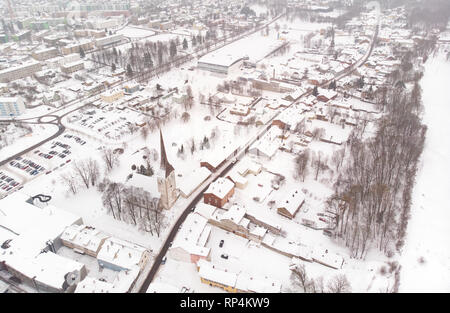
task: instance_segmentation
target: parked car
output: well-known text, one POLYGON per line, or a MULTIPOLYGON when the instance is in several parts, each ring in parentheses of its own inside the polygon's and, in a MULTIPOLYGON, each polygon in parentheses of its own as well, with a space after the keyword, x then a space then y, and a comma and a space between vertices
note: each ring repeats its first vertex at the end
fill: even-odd
POLYGON ((228 255, 227 254, 223 254, 220 256, 224 259, 228 259, 228 255))
POLYGON ((224 244, 224 240, 221 240, 219 244, 219 247, 222 248, 224 244))

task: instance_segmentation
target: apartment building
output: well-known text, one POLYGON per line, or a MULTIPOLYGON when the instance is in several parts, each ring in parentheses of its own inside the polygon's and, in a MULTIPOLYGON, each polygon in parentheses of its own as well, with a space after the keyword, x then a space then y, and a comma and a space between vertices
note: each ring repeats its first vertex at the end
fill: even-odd
POLYGON ((94 41, 90 40, 85 40, 77 43, 75 43, 65 46, 61 48, 61 51, 63 55, 66 55, 74 53, 79 53, 81 48, 82 49, 83 49, 85 52, 94 48, 94 41))
POLYGON ((81 61, 77 61, 61 65, 61 71, 66 74, 70 74, 78 71, 84 69, 84 61, 80 60, 81 61))
POLYGON ((19 66, 17 66, 5 69, 1 71, 0 72, 0 82, 4 83, 27 77, 32 75, 36 72, 41 70, 42 69, 42 65, 40 62, 36 61, 32 61, 32 62, 25 63, 19 66))
POLYGON ((39 61, 43 61, 56 57, 58 53, 58 51, 57 49, 53 47, 54 48, 49 48, 37 50, 33 52, 32 53, 32 57, 37 60, 39 61))
POLYGON ((20 97, 2 97, 4 98, 0 98, 0 116, 3 117, 18 116, 24 113, 26 109, 25 106, 23 99, 20 97))

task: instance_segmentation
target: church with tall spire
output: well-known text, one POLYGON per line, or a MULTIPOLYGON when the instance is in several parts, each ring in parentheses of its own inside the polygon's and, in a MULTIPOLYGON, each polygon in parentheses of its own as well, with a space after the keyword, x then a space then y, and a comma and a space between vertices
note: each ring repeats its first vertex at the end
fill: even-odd
POLYGON ((160 166, 161 168, 160 175, 157 179, 158 186, 158 190, 160 193, 160 205, 165 209, 170 209, 178 198, 178 193, 176 187, 175 175, 175 171, 173 167, 168 160, 163 138, 162 132, 160 129, 160 142, 161 158, 161 162, 160 166))

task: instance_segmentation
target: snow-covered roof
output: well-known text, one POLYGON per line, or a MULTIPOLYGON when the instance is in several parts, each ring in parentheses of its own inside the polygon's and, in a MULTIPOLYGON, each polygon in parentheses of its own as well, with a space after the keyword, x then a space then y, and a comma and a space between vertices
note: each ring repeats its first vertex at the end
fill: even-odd
POLYGON ((178 233, 172 245, 172 249, 181 248, 191 254, 203 256, 207 256, 210 252, 210 248, 206 248, 205 245, 211 231, 211 226, 207 224, 208 220, 199 214, 194 212, 188 215, 186 219, 178 233))
POLYGON ((59 289, 63 289, 63 286, 66 281, 66 275, 76 271, 80 272, 84 266, 83 264, 67 258, 63 257, 51 252, 42 253, 34 257, 25 257, 18 255, 9 255, 6 259, 5 263, 28 278, 34 278, 36 281, 51 287, 59 289))
POLYGON ((43 208, 37 207, 25 201, 29 199, 27 195, 17 192, 3 199, 0 200, 0 226, 19 236, 14 241, 14 248, 28 255, 35 256, 44 248, 47 246, 47 241, 54 240, 61 235, 65 228, 74 224, 81 223, 81 217, 50 205, 43 208))
POLYGON ((244 273, 242 273, 238 276, 236 284, 236 288, 240 290, 258 293, 281 293, 281 283, 277 281, 267 277, 258 277, 244 273))
POLYGON ((147 293, 178 293, 180 292, 179 288, 176 287, 167 283, 159 282, 152 282, 146 292, 147 293))
POLYGON ((281 201, 278 205, 279 208, 283 208, 287 210, 291 215, 294 215, 302 203, 304 202, 305 198, 304 193, 297 188, 294 188, 287 194, 283 201, 281 201))
POLYGON ((296 107, 290 107, 283 111, 276 119, 282 122, 292 128, 296 127, 298 123, 299 123, 306 118, 305 117, 302 113, 302 109, 300 107, 294 106, 296 107))
POLYGON ((259 226, 254 227, 251 231, 250 229, 250 232, 251 234, 259 237, 263 237, 267 232, 268 230, 266 228, 259 226))
POLYGON ((243 59, 243 54, 222 53, 220 52, 215 52, 207 54, 199 59, 198 63, 211 64, 225 67, 229 67, 241 60, 243 59))
POLYGON ((108 235, 92 227, 89 227, 85 225, 71 225, 65 229, 61 236, 61 239, 70 242, 75 245, 80 246, 92 251, 97 251, 100 247, 103 240, 109 237, 108 235))
POLYGON ((256 163, 256 162, 247 156, 246 156, 236 164, 234 168, 236 169, 237 173, 238 173, 243 176, 246 176, 249 172, 256 173, 260 172, 262 167, 261 164, 256 163))
POLYGON ((68 63, 61 65, 62 68, 69 68, 74 67, 85 63, 84 62, 83 60, 78 60, 80 61, 76 61, 68 63))
POLYGON ((318 96, 323 96, 328 99, 331 99, 337 96, 337 92, 333 90, 329 89, 327 89, 319 88, 318 92, 318 96))
POLYGON ((119 271, 117 275, 112 283, 99 280, 99 279, 88 276, 80 282, 75 290, 75 293, 124 293, 128 292, 133 283, 136 279, 139 273, 139 267, 134 267, 130 270, 119 271))
POLYGON ((190 172, 183 173, 182 177, 176 177, 176 182, 177 188, 181 190, 187 197, 204 181, 208 178, 211 174, 210 170, 205 167, 201 167, 194 169, 190 172))
POLYGON ((104 281, 100 281, 99 279, 92 277, 88 276, 80 282, 74 292, 77 293, 111 293, 113 289, 113 284, 109 282, 104 281))
POLYGON ((208 151, 210 150, 205 150, 205 152, 201 160, 201 162, 205 162, 211 165, 212 167, 217 168, 237 147, 236 143, 230 142, 228 143, 230 144, 226 144, 220 147, 217 147, 214 152, 208 151))
POLYGON ((250 149, 258 154, 260 153, 269 158, 273 157, 279 148, 282 142, 280 138, 277 137, 281 135, 281 130, 277 127, 271 127, 261 139, 253 144, 250 149))
POLYGON ((236 224, 240 224, 246 213, 246 209, 236 204, 233 204, 229 209, 228 211, 221 215, 221 220, 229 220, 236 224))
POLYGON ((318 247, 320 248, 315 248, 312 253, 312 256, 315 261, 325 264, 329 266, 334 267, 339 269, 343 265, 344 259, 342 256, 336 253, 332 252, 327 249, 325 249, 318 247))
POLYGON ((247 184, 247 179, 240 174, 234 169, 226 176, 229 177, 234 183, 238 184, 242 184, 243 185, 247 184))
POLYGON ((221 177, 220 176, 217 180, 210 184, 208 188, 205 193, 209 193, 214 195, 219 198, 222 199, 234 188, 234 183, 229 179, 221 177))
POLYGON ((151 176, 141 175, 143 174, 134 173, 132 177, 126 182, 127 185, 136 187, 137 188, 141 188, 146 191, 150 192, 150 194, 155 195, 159 194, 156 175, 151 176))
POLYGON ((29 61, 20 65, 14 66, 9 67, 2 70, 0 70, 0 75, 13 72, 21 69, 31 67, 40 64, 40 62, 36 61, 29 61))
POLYGON ((216 282, 221 284, 225 286, 235 287, 238 275, 235 273, 228 272, 223 270, 217 269, 216 266, 209 262, 203 260, 199 260, 198 264, 200 268, 199 271, 199 276, 210 281, 216 282))
POLYGON ((125 269, 131 269, 135 266, 139 266, 139 265, 144 253, 148 250, 136 244, 115 238, 109 238, 105 240, 105 241, 97 256, 98 260, 104 261, 115 265, 125 269))
POLYGON ((214 213, 217 209, 217 207, 207 204, 203 202, 199 202, 196 206, 194 212, 202 216, 207 219, 211 219, 212 218, 214 213))

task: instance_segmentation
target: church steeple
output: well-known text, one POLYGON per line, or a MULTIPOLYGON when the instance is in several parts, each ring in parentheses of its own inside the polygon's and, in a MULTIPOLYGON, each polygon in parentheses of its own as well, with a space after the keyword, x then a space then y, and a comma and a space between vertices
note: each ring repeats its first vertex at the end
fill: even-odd
POLYGON ((170 174, 170 173, 174 171, 174 169, 172 165, 168 161, 166 152, 161 129, 160 130, 160 139, 161 159, 161 169, 165 169, 165 178, 167 178, 170 174))

